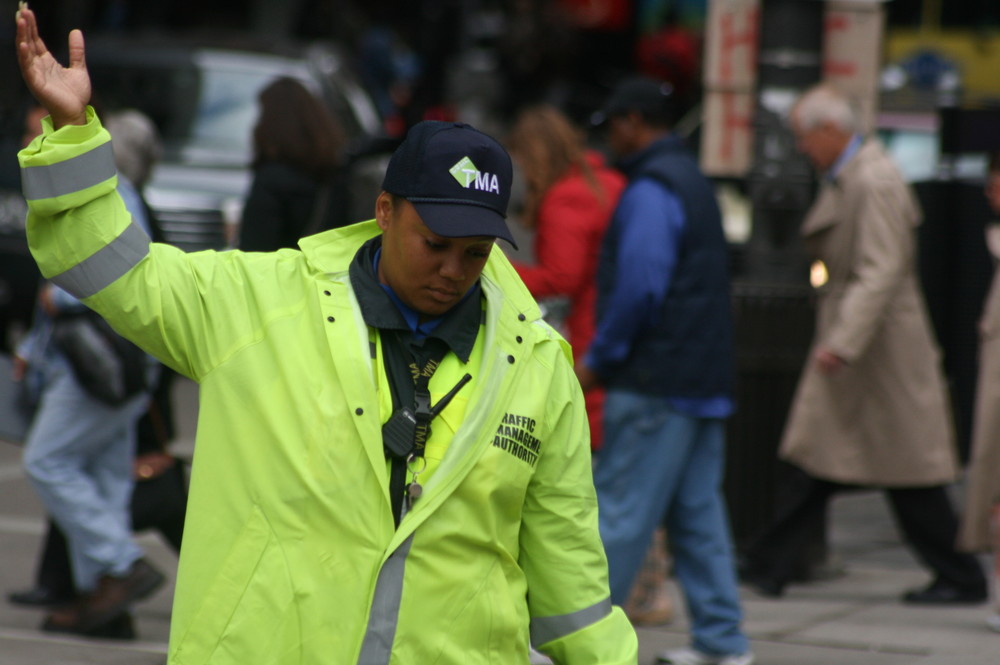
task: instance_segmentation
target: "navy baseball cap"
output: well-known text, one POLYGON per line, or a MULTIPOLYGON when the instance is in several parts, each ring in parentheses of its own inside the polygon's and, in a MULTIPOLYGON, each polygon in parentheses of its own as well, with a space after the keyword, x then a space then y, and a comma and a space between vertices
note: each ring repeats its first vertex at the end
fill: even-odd
POLYGON ((676 101, 672 84, 642 76, 634 76, 621 81, 612 91, 602 108, 591 116, 591 125, 596 126, 603 126, 610 118, 636 111, 650 118, 663 122, 672 121, 675 110, 676 101))
POLYGON ((465 123, 437 121, 423 121, 413 126, 402 143, 391 156, 381 189, 407 199, 414 207, 425 225, 438 235, 446 237, 490 236, 503 239, 517 248, 505 220, 512 182, 513 167, 509 155, 496 140, 465 123))

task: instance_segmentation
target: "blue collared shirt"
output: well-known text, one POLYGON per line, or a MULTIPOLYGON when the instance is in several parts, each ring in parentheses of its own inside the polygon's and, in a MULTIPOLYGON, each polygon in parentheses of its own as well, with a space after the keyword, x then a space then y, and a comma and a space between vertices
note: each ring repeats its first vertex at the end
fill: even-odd
POLYGON ((828 170, 824 177, 828 180, 834 180, 839 174, 844 167, 857 152, 863 143, 863 137, 855 133, 852 137, 841 153, 828 170))
MULTIPOLYGON (((404 303, 387 284, 379 284, 399 310, 416 339, 422 339, 430 335, 441 323, 444 317, 438 317, 420 322, 421 314, 404 303)), ((381 256, 381 246, 376 251, 372 260, 374 274, 378 276, 378 269, 381 256)), ((466 293, 458 303, 462 303, 474 293, 478 291, 479 285, 478 280, 466 293)))

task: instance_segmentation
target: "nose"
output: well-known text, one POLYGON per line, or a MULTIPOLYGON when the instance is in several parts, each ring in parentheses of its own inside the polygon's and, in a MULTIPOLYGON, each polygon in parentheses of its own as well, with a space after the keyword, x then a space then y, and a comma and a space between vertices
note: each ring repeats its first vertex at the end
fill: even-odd
POLYGON ((453 251, 447 253, 443 259, 438 273, 443 277, 452 281, 460 281, 464 279, 465 275, 465 270, 462 252, 457 252, 453 251))

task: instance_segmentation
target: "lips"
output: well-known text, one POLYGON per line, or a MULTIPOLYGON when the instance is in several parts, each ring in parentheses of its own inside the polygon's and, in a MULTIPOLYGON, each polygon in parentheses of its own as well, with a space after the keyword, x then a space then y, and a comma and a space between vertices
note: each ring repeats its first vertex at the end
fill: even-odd
POLYGON ((442 301, 449 301, 458 298, 460 294, 458 291, 429 287, 428 290, 435 299, 442 301))

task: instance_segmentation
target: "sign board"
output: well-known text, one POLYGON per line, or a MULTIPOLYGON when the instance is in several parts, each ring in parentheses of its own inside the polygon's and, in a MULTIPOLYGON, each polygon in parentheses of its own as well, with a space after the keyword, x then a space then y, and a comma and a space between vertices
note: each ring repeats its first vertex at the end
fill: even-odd
POLYGON ((700 151, 702 169, 710 176, 742 176, 749 169, 751 154, 751 121, 754 102, 753 94, 756 77, 760 0, 711 0, 708 8, 704 67, 703 126, 700 151))
POLYGON ((710 0, 706 27, 703 82, 706 88, 717 89, 753 89, 756 77, 756 62, 758 47, 758 31, 760 7, 759 0, 710 0))
POLYGON ((824 29, 824 51, 823 72, 824 80, 832 83, 856 100, 861 110, 863 125, 869 131, 873 126, 877 108, 879 73, 881 63, 884 14, 880 3, 841 0, 827 2, 824 29))
MULTIPOLYGON (((755 100, 756 70, 761 0, 709 0, 704 59, 704 122, 701 144, 701 166, 707 175, 719 177, 744 177, 751 164, 752 146, 752 119, 755 100)), ((825 5, 823 78, 833 83, 857 100, 866 127, 872 126, 877 108, 878 79, 881 57, 884 14, 881 2, 870 0, 829 0, 825 5)))
POLYGON ((703 95, 703 120, 704 126, 701 136, 701 168, 708 176, 737 177, 744 175, 749 169, 751 165, 752 130, 751 123, 755 100, 753 90, 716 89, 705 91, 703 95))

